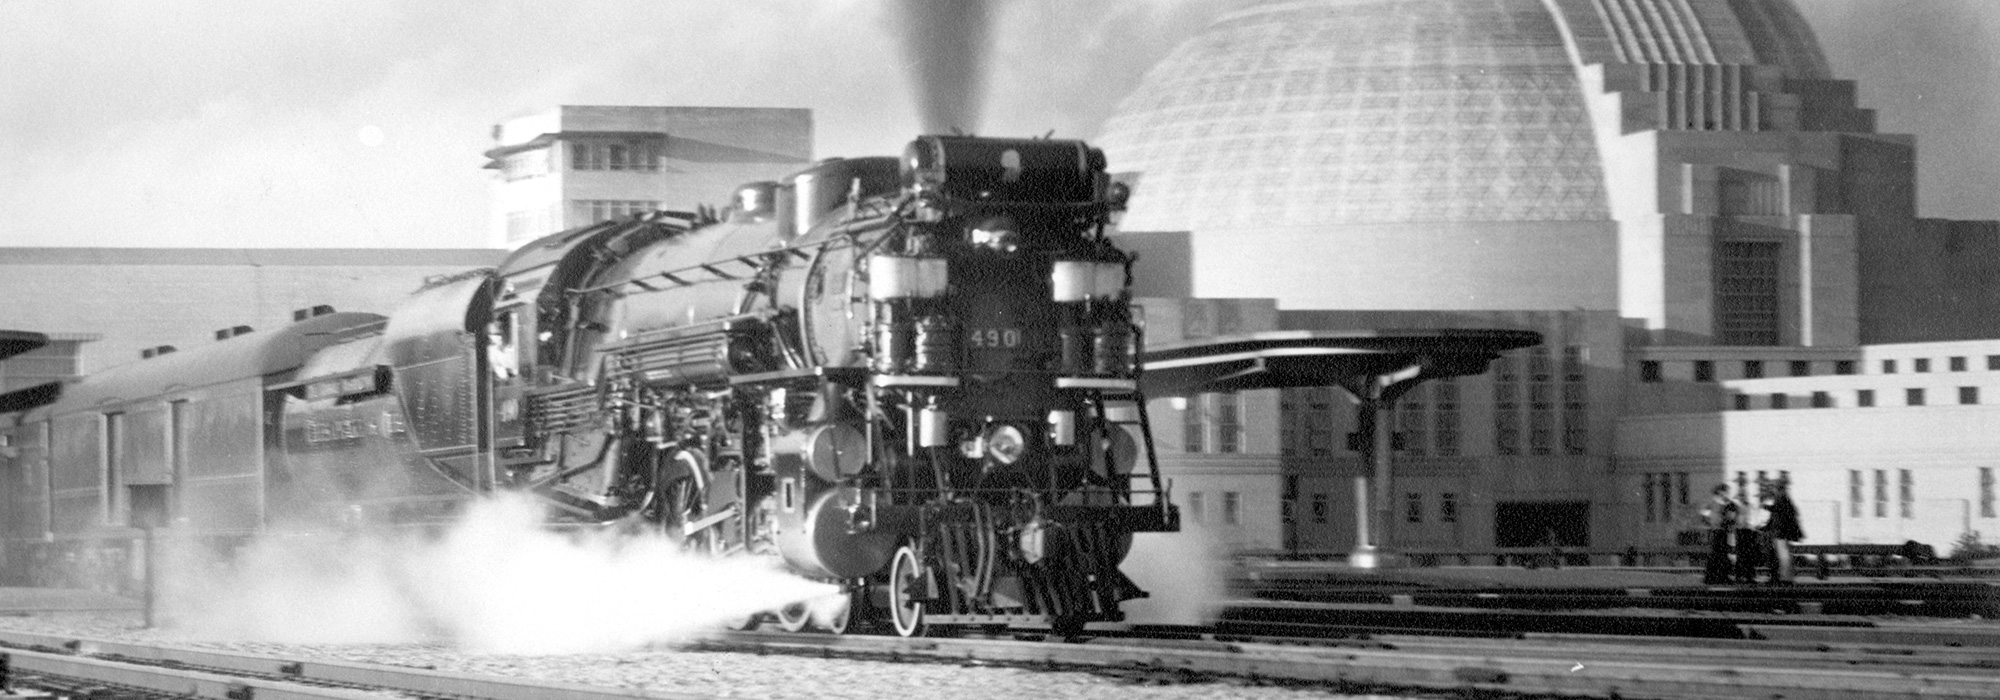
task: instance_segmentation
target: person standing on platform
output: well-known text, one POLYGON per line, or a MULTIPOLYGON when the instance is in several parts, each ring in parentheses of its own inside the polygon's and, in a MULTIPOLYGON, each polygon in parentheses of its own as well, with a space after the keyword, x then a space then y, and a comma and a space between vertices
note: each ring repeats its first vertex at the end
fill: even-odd
MULTIPOLYGON (((1760 500, 1753 500, 1747 486, 1738 493, 1741 510, 1738 517, 1733 546, 1735 561, 1733 577, 1738 584, 1752 584, 1756 582, 1758 569, 1763 565, 1768 545, 1763 536, 1763 526, 1765 514, 1760 505, 1760 500)), ((1768 488, 1764 480, 1758 482, 1759 496, 1768 488)))
POLYGON ((1794 565, 1790 551, 1790 544, 1804 538, 1797 507, 1789 497, 1787 480, 1779 479, 1765 494, 1765 508, 1768 514, 1763 529, 1771 545, 1772 562, 1769 583, 1790 584, 1794 578, 1794 565))
POLYGON ((1712 489, 1712 496, 1705 505, 1701 513, 1709 534, 1709 551, 1706 561, 1703 580, 1705 584, 1713 585, 1729 583, 1734 569, 1732 541, 1740 518, 1741 507, 1729 494, 1729 487, 1725 484, 1719 484, 1712 489))

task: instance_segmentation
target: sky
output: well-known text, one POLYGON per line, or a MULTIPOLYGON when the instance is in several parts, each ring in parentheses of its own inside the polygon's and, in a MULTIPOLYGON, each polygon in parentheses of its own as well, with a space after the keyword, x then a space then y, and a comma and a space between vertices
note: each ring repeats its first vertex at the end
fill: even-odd
MULTIPOLYGON (((234 3, 188 0, 0 0, 0 246, 347 247, 477 247, 486 242, 488 172, 481 169, 494 123, 559 104, 640 104, 812 108, 818 157, 894 154, 921 129, 921 110, 906 75, 911 56, 896 39, 911 22, 895 6, 944 0, 614 0, 439 2, 412 0, 324 0, 308 3, 234 3)), ((1861 106, 1878 109, 1881 132, 1918 134, 1920 214, 1942 218, 2000 219, 2000 3, 1987 0, 1797 0, 1821 38, 1837 77, 1859 80, 1861 106)), ((992 0, 978 131, 990 135, 1089 138, 1151 65, 1230 5, 1219 0, 992 0)))

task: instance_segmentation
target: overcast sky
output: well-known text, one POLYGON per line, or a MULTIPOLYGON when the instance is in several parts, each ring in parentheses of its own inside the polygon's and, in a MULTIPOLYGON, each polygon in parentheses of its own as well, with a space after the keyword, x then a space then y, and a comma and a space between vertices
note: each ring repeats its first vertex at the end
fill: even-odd
MULTIPOLYGON (((490 127, 509 116, 558 104, 643 104, 812 108, 819 156, 894 154, 920 127, 885 2, 869 0, 636 0, 432 2, 417 0, 321 0, 302 4, 178 0, 0 0, 0 246, 153 246, 464 247, 484 244, 490 127)), ((1860 80, 1862 104, 1879 110, 1881 131, 1919 135, 1923 216, 2000 219, 2000 3, 1987 0, 1800 0, 1840 77, 1860 80)), ((981 133, 1088 138, 1145 70, 1226 5, 1202 0, 998 0, 981 133)))

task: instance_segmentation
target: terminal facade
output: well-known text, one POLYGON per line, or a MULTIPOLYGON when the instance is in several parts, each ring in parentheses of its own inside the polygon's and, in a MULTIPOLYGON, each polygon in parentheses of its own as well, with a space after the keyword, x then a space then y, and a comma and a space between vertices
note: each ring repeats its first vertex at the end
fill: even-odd
MULTIPOLYGON (((1148 337, 1286 329, 1502 327, 1540 331, 1545 344, 1498 359, 1486 374, 1418 387, 1398 408, 1394 488, 1399 516, 1388 542, 1406 550, 1474 551, 1555 545, 1605 551, 1683 546, 1707 490, 1723 482, 1754 501, 1759 480, 1789 476, 1812 542, 1929 543, 1944 553, 1965 532, 2000 540, 2000 523, 1983 508, 2000 455, 1979 446, 1988 432, 1929 415, 1995 416, 1991 391, 1978 392, 1986 353, 1945 343, 2000 337, 2000 224, 1924 219, 1915 211, 1915 138, 1876 133, 1874 116, 1827 64, 1809 27, 1786 0, 1592 2, 1588 0, 1295 0, 1255 4, 1223 16, 1164 59, 1122 103, 1097 141, 1135 192, 1121 235, 1165 273, 1141 277, 1151 295, 1192 298, 1148 306, 1149 322, 1176 314, 1204 322, 1151 327, 1148 337), (1900 374, 1880 373, 1888 356, 1903 356, 1900 374), (1863 388, 1875 391, 1875 407, 1853 405, 1863 388), (1910 374, 1921 355, 1930 374, 1910 374)), ((1338 388, 1299 389, 1165 399, 1153 411, 1188 515, 1241 548, 1342 554, 1354 545, 1353 406, 1338 388)))

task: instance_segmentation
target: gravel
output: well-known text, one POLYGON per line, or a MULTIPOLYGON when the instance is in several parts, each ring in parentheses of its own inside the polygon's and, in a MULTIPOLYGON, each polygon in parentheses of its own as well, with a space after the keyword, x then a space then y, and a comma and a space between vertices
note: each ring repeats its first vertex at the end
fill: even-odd
POLYGON ((315 645, 187 639, 164 630, 144 630, 139 614, 131 612, 63 612, 0 616, 0 628, 26 632, 223 649, 301 659, 314 658, 426 668, 447 672, 530 678, 538 681, 630 690, 764 700, 875 700, 886 697, 949 698, 953 700, 1083 700, 1087 698, 1297 700, 1308 698, 1378 698, 1387 696, 1338 695, 1317 689, 1211 683, 1151 685, 1079 672, 1050 672, 960 664, 902 663, 667 649, 621 653, 532 656, 463 653, 441 644, 383 644, 315 645))

